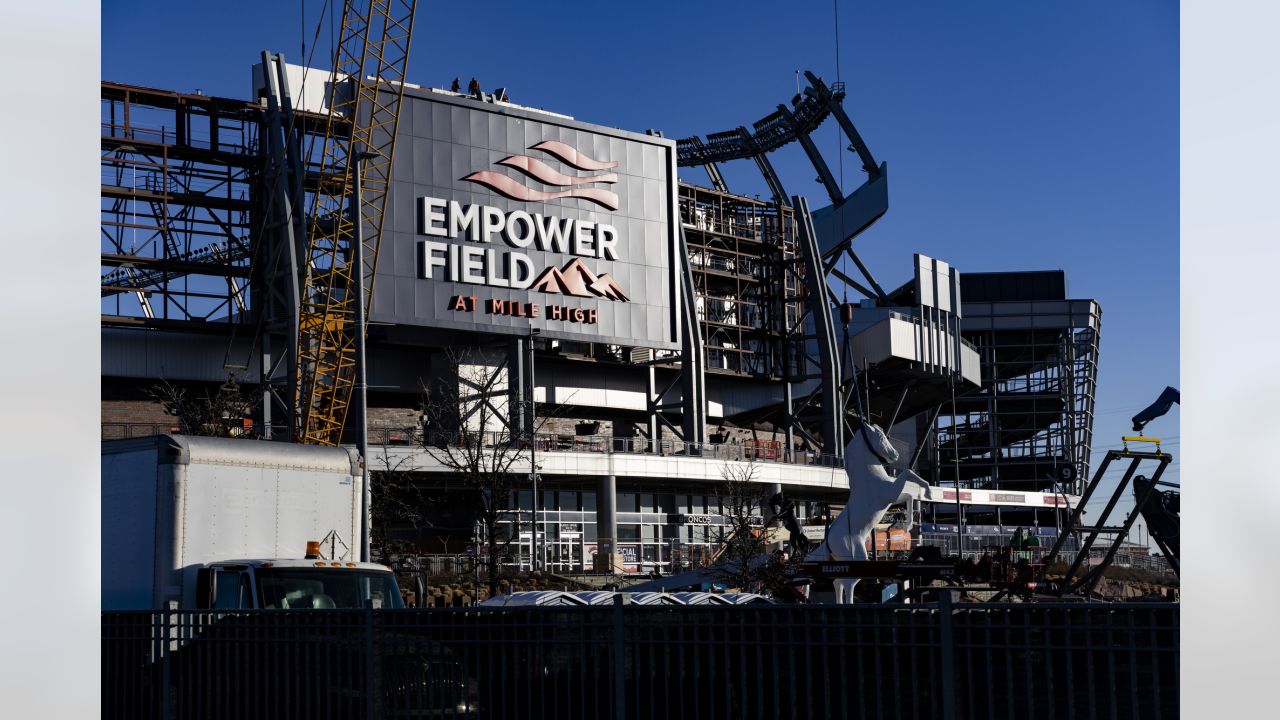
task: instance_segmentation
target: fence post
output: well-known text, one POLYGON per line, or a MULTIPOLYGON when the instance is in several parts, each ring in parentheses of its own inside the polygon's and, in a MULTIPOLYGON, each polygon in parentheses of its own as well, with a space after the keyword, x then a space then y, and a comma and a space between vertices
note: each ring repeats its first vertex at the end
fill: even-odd
POLYGON ((160 637, 156 647, 161 668, 161 717, 165 720, 170 720, 173 716, 171 704, 171 671, 169 646, 170 628, 170 619, 169 610, 161 610, 160 615, 160 637))
POLYGON ((614 700, 613 720, 626 720, 625 648, 624 643, 625 639, 624 614, 623 607, 625 599, 621 593, 614 595, 613 602, 613 643, 612 666, 612 680, 614 700))
POLYGON ((366 661, 365 665, 366 679, 365 694, 366 700, 365 704, 366 720, 375 720, 376 703, 374 623, 374 610, 371 602, 366 601, 365 621, 366 647, 366 661))
POLYGON ((940 620, 940 631, 942 687, 942 720, 956 720, 955 646, 951 589, 943 589, 938 596, 938 608, 940 620))

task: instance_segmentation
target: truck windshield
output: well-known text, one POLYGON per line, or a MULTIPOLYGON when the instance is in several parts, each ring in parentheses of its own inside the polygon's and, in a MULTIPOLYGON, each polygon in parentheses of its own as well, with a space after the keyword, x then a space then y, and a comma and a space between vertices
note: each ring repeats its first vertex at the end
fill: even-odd
POLYGON ((371 600, 374 608, 404 608, 394 574, 386 572, 317 568, 259 568, 256 573, 260 607, 271 609, 364 609, 366 600, 371 600))

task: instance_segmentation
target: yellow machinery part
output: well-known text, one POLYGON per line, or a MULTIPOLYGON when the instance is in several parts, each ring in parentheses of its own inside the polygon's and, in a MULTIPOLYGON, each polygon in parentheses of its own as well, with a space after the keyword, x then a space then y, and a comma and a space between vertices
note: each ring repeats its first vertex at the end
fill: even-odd
POLYGON ((326 124, 317 187, 311 203, 300 310, 294 438, 298 442, 322 445, 339 445, 355 382, 356 301, 370 306, 401 102, 417 0, 346 0, 333 76, 350 79, 348 83, 335 82, 330 85, 329 106, 332 111, 326 124), (356 229, 352 212, 355 172, 360 172, 362 196, 358 212, 364 228, 363 269, 352 266, 356 229), (356 272, 365 273, 365 297, 354 298, 356 272), (368 154, 362 162, 357 152, 368 154))

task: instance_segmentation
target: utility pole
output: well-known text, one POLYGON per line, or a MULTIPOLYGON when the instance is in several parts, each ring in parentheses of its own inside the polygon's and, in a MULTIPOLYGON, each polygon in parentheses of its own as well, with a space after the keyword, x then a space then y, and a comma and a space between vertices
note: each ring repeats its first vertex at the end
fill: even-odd
POLYGON ((362 171, 364 161, 378 155, 357 148, 355 153, 356 169, 354 180, 354 205, 353 209, 354 241, 352 260, 355 270, 355 362, 356 376, 355 385, 358 416, 358 448, 364 473, 362 499, 361 549, 360 554, 362 562, 371 562, 371 472, 368 449, 368 414, 365 340, 367 332, 363 239, 362 190, 362 171))
POLYGON ((536 455, 537 436, 536 431, 536 404, 535 399, 536 378, 534 362, 534 339, 541 331, 530 326, 527 339, 528 349, 529 382, 528 395, 528 430, 530 438, 530 473, 532 482, 533 502, 533 521, 534 543, 531 549, 534 555, 532 564, 534 569, 542 569, 545 565, 545 538, 540 528, 540 515, 541 495, 539 489, 539 476, 536 455))

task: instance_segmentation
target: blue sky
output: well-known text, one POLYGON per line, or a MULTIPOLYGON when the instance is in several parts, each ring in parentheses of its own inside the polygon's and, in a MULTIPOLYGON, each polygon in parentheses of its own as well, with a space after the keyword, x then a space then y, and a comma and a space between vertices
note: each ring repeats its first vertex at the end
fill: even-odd
MULTIPOLYGON (((1071 296, 1099 300, 1103 317, 1095 448, 1118 445, 1130 417, 1170 385, 1179 386, 1178 99, 1178 5, 1154 0, 1054 2, 917 0, 910 2, 839 2, 839 76, 848 86, 847 110, 877 159, 890 165, 890 211, 856 243, 859 253, 886 287, 909 280, 913 251, 945 259, 963 271, 1065 269, 1071 296)), ((833 2, 690 2, 606 3, 573 1, 419 3, 409 80, 437 87, 476 76, 487 90, 504 85, 514 101, 629 130, 659 129, 672 138, 748 125, 795 94, 795 69, 809 69, 830 82, 837 77, 833 2)), ((300 3, 220 2, 215 5, 103 0, 102 71, 106 80, 236 97, 248 96, 251 65, 263 49, 279 50, 298 63, 303 30, 300 3)), ((827 201, 799 147, 793 144, 772 156, 786 187, 820 206, 827 201)), ((753 163, 733 163, 723 169, 735 193, 765 193, 753 163)), ((1176 457, 1180 445, 1177 408, 1148 427, 1176 457)), ((835 126, 830 121, 815 138, 834 171, 839 172, 835 126)), ((304 2, 308 53, 324 2, 304 2)), ((845 153, 843 175, 846 192, 863 181, 855 155, 845 153)), ((330 32, 326 26, 313 65, 326 66, 330 32)), ((682 179, 706 184, 702 171, 686 171, 682 179)))

